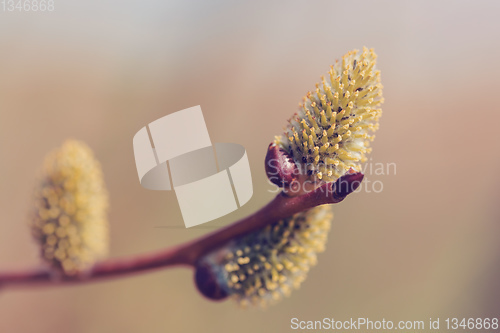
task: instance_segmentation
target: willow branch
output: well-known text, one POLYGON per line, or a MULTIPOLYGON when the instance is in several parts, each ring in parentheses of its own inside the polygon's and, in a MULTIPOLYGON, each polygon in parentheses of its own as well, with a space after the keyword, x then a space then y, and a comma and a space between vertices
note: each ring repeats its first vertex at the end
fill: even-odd
POLYGON ((188 266, 195 266, 200 257, 225 244, 230 240, 249 233, 297 213, 320 205, 337 203, 341 201, 358 187, 363 178, 363 173, 351 173, 342 177, 334 183, 326 183, 312 191, 296 196, 289 196, 283 192, 279 193, 271 202, 253 214, 230 225, 193 241, 170 248, 151 253, 127 257, 110 259, 96 263, 88 272, 75 276, 55 276, 51 270, 44 268, 35 268, 19 271, 10 271, 0 272, 0 288, 12 286, 51 285, 91 282, 115 277, 119 277, 166 267, 183 265, 188 266))

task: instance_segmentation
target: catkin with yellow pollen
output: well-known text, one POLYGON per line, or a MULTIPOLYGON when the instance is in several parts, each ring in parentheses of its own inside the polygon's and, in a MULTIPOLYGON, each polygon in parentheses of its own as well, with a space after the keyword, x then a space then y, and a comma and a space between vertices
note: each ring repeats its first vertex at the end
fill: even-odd
POLYGON ((362 162, 366 161, 366 154, 370 152, 369 144, 374 138, 373 134, 379 127, 378 121, 382 113, 380 106, 383 102, 382 93, 382 86, 380 82, 380 71, 376 70, 376 55, 372 49, 363 48, 361 53, 356 50, 344 55, 341 62, 337 61, 331 68, 326 77, 322 77, 322 81, 316 85, 316 89, 305 96, 298 112, 289 122, 285 134, 275 139, 275 143, 289 154, 299 168, 301 174, 315 182, 328 182, 335 181, 351 168, 355 171, 360 171, 362 162))
POLYGON ((35 190, 35 212, 30 224, 33 236, 39 244, 43 260, 66 275, 74 275, 90 267, 97 259, 107 255, 108 251, 108 223, 107 218, 108 196, 103 179, 101 167, 90 148, 83 142, 72 140, 67 140, 62 147, 54 151, 47 156, 44 163, 39 184, 35 190))
POLYGON ((330 205, 323 205, 308 210, 279 221, 255 232, 232 241, 202 258, 197 265, 195 276, 198 289, 206 296, 212 299, 222 299, 228 296, 232 297, 242 305, 254 305, 265 306, 279 300, 284 296, 289 296, 292 290, 298 288, 305 279, 310 268, 317 263, 317 253, 324 251, 328 233, 333 216, 330 205))

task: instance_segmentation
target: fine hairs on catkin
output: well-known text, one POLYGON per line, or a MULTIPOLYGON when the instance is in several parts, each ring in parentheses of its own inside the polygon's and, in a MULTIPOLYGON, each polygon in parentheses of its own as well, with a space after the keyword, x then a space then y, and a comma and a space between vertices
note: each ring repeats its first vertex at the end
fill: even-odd
POLYGON ((380 106, 383 102, 382 91, 382 85, 380 81, 380 71, 376 69, 376 55, 372 49, 363 48, 362 52, 355 50, 344 55, 341 62, 337 61, 330 69, 326 76, 322 77, 315 90, 307 93, 299 107, 299 111, 291 118, 284 134, 275 138, 275 145, 283 149, 293 161, 303 179, 315 182, 331 182, 336 180, 349 170, 361 171, 361 163, 366 162, 366 154, 371 151, 370 143, 374 138, 374 133, 379 127, 379 120, 382 113, 380 106))

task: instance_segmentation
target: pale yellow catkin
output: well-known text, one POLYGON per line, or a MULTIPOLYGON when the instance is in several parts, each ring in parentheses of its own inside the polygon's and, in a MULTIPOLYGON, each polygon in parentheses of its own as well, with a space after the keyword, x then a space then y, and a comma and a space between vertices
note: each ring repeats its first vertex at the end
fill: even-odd
POLYGON ((297 114, 290 121, 283 136, 276 137, 275 141, 291 155, 303 174, 308 176, 309 180, 316 182, 330 182, 336 180, 352 168, 356 171, 361 171, 361 163, 366 161, 366 154, 371 152, 370 143, 374 138, 373 133, 379 128, 379 119, 382 113, 380 106, 383 102, 382 91, 382 85, 380 81, 380 71, 376 69, 376 55, 372 49, 363 48, 362 53, 356 50, 349 52, 333 65, 327 75, 316 85, 316 89, 305 96, 297 114))
POLYGON ((75 275, 90 267, 96 260, 107 255, 109 242, 107 214, 108 204, 108 196, 103 179, 101 167, 90 148, 83 141, 69 140, 64 143, 62 147, 48 154, 43 165, 39 182, 35 190, 34 212, 30 225, 32 233, 40 248, 41 257, 55 269, 66 275, 75 275))
POLYGON ((212 277, 223 292, 234 299, 242 306, 254 305, 264 307, 290 295, 293 289, 297 289, 305 279, 310 268, 317 263, 317 253, 324 251, 328 233, 333 216, 330 205, 323 205, 308 210, 279 221, 264 228, 232 241, 219 249, 209 254, 201 260, 200 264, 210 267, 212 277))

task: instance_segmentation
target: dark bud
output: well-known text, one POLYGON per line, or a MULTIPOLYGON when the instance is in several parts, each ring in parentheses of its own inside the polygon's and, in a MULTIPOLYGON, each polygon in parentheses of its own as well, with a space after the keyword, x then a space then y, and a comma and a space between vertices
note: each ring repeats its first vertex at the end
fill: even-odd
POLYGON ((196 286, 202 295, 211 300, 218 301, 222 300, 228 297, 227 291, 223 288, 221 286, 217 278, 216 273, 212 270, 213 266, 206 262, 202 262, 196 266, 195 275, 194 277, 196 286))
POLYGON ((364 173, 354 171, 352 168, 349 171, 332 184, 331 190, 333 191, 334 195, 337 199, 343 200, 346 196, 355 191, 360 185, 364 177, 364 173))
POLYGON ((298 179, 300 172, 296 164, 293 159, 284 149, 280 148, 275 144, 271 143, 268 148, 267 154, 265 160, 265 169, 269 180, 274 184, 280 187, 287 187, 298 179))

